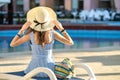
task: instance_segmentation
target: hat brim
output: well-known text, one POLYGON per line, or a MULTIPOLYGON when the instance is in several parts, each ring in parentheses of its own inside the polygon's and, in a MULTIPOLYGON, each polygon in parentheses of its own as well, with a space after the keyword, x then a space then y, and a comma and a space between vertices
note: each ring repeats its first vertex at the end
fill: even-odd
POLYGON ((31 23, 30 27, 35 30, 38 31, 46 31, 52 29, 53 29, 54 25, 55 26, 52 22, 52 20, 56 20, 57 18, 57 16, 53 9, 52 9, 48 7, 38 6, 40 7, 36 7, 28 11, 27 16, 27 21, 30 21, 31 23), (42 10, 40 9, 44 9, 48 11, 49 15, 49 19, 47 23, 45 23, 45 28, 44 25, 43 26, 44 28, 41 28, 41 25, 39 25, 35 27, 36 22, 35 24, 34 22, 35 18, 35 12, 39 10, 42 10))

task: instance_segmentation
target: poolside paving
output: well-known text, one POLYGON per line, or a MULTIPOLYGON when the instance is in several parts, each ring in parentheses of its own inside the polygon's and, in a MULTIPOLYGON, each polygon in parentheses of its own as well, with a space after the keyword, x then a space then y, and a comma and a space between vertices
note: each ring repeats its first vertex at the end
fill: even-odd
MULTIPOLYGON (((85 63, 89 65, 92 69, 94 72, 96 76, 97 80, 120 80, 120 50, 115 50, 99 51, 100 50, 94 51, 83 51, 79 50, 79 51, 77 50, 71 51, 67 50, 69 51, 54 51, 54 58, 56 62, 60 62, 61 61, 66 57, 67 57, 71 58, 72 62, 77 63, 85 63)), ((31 54, 30 53, 32 52, 28 51, 25 51, 27 52, 23 52, 7 53, 0 53, 0 73, 12 72, 24 70, 27 66, 27 65, 29 62, 31 58, 31 54)), ((83 78, 87 80, 88 78, 88 76, 85 70, 81 69, 75 69, 75 72, 77 76, 83 78)))

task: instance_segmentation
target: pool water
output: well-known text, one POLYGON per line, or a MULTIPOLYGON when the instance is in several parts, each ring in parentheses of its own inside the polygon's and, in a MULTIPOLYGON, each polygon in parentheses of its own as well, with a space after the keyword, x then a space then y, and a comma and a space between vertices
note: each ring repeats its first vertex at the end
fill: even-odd
MULTIPOLYGON (((59 43, 61 42, 55 41, 54 47, 52 48, 57 49, 82 49, 80 50, 85 49, 87 49, 103 47, 109 47, 113 46, 120 47, 120 31, 114 30, 67 30, 67 31, 70 35, 72 38, 74 42, 74 45, 70 47, 66 45, 59 43)), ((13 48, 9 45, 12 39, 16 34, 19 31, 17 30, 6 30, 4 31, 0 31, 0 53, 3 52, 10 52, 23 51, 27 51, 31 50, 30 45, 30 44, 31 43, 27 42, 19 46, 13 48)))

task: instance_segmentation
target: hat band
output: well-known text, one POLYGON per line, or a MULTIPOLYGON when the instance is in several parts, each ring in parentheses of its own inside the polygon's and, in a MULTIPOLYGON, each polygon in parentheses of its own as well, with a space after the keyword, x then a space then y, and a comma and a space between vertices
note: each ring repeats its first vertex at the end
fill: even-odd
POLYGON ((43 29, 42 25, 46 23, 46 22, 41 23, 36 20, 34 20, 34 23, 36 23, 35 27, 39 25, 41 25, 42 30, 43 29))

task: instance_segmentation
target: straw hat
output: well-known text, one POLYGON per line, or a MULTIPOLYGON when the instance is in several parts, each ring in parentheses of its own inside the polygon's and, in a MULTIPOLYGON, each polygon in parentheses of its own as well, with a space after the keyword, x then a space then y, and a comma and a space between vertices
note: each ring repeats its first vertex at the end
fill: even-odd
POLYGON ((30 25, 31 28, 37 31, 46 31, 52 29, 53 29, 54 25, 55 26, 52 22, 52 20, 58 19, 57 18, 56 14, 51 8, 47 7, 43 7, 39 6, 41 7, 36 7, 28 11, 27 16, 27 21, 29 21, 33 24, 30 25))

